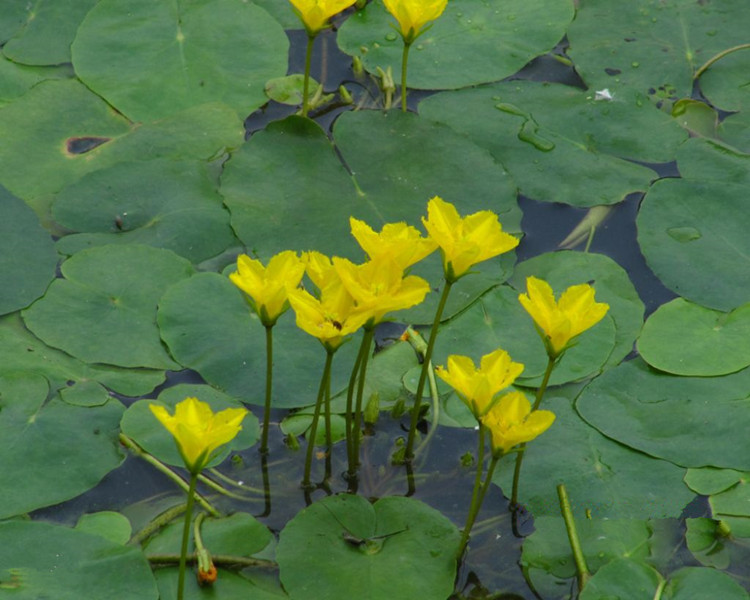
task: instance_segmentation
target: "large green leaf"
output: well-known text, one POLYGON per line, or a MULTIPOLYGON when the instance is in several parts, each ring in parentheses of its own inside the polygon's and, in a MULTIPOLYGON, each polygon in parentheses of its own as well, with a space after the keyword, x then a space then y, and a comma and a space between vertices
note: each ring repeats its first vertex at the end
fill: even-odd
POLYGON ((691 376, 718 376, 738 371, 750 365, 750 303, 726 313, 705 308, 682 299, 678 298, 661 306, 646 321, 637 346, 642 358, 652 366, 668 373, 691 376))
POLYGON ((73 382, 83 383, 91 381, 97 381, 123 395, 135 397, 148 393, 164 381, 164 371, 148 369, 128 369, 107 365, 85 363, 59 350, 47 346, 34 336, 25 327, 17 313, 0 319, 0 374, 26 372, 45 376, 53 389, 60 389, 73 382))
POLYGON ((511 81, 475 89, 441 93, 420 103, 420 114, 427 118, 445 123, 487 150, 508 169, 523 194, 536 200, 567 203, 578 207, 617 203, 630 193, 644 190, 655 176, 654 171, 624 159, 651 161, 672 160, 676 145, 687 136, 673 120, 649 106, 623 100, 597 101, 592 93, 559 84, 544 84, 526 81, 511 81), (645 129, 658 132, 658 142, 647 144, 640 132, 645 129))
POLYGON ((750 440, 743 425, 746 411, 745 401, 750 384, 750 368, 721 378, 679 377, 654 371, 640 359, 634 359, 604 373, 587 387, 577 400, 576 407, 581 416, 605 435, 631 447, 682 466, 698 467, 707 465, 750 470, 750 440))
MULTIPOLYGON (((699 534, 693 537, 694 544, 690 551, 696 552, 695 544, 699 540, 703 541, 697 550, 705 550, 706 546, 715 548, 718 557, 728 563, 729 559, 728 552, 721 552, 725 549, 732 551, 739 550, 730 541, 742 546, 747 550, 750 536, 750 478, 750 472, 743 472, 730 469, 707 468, 689 469, 685 478, 687 485, 698 493, 709 496, 709 505, 711 509, 711 516, 717 521, 712 521, 713 527, 707 527, 694 524, 694 533, 699 534), (721 530, 716 524, 721 524, 721 530)), ((703 556, 713 561, 713 555, 703 556)), ((707 560, 701 560, 705 565, 707 560)))
MULTIPOLYGON (((476 0, 455 0, 448 3, 444 13, 431 28, 414 42, 409 56, 408 87, 424 89, 444 89, 461 87, 500 80, 516 72, 535 56, 549 52, 564 35, 565 28, 573 17, 572 2, 527 2, 523 0, 506 0, 501 6, 476 0)), ((372 2, 350 17, 341 28, 338 38, 339 45, 348 54, 360 57, 368 70, 374 73, 378 67, 384 69, 392 67, 394 79, 400 82, 401 75, 402 39, 394 30, 396 20, 388 14, 381 2, 372 2)))
MULTIPOLYGON (((542 403, 542 408, 553 412, 557 417, 551 428, 527 446, 520 478, 519 499, 535 517, 560 514, 556 483, 565 483, 575 516, 580 519, 585 518, 588 509, 595 518, 638 519, 676 517, 680 515, 683 507, 694 497, 682 481, 684 470, 668 462, 655 459, 614 442, 581 420, 570 405, 570 399, 559 397, 561 388, 548 390, 542 403)), ((511 489, 515 459, 514 454, 500 461, 494 480, 508 495, 511 489)))
MULTIPOLYGON (((172 287, 160 301, 158 320, 163 338, 172 353, 180 363, 200 373, 206 381, 242 401, 258 405, 263 405, 266 362, 265 329, 245 301, 241 292, 225 277, 212 273, 202 273, 172 287)), ((281 408, 306 406, 315 402, 325 359, 325 351, 320 343, 296 327, 293 313, 282 316, 273 329, 275 373, 273 381, 273 406, 281 408)), ((335 391, 346 385, 358 346, 358 341, 344 345, 337 353, 333 365, 332 389, 335 391)))
MULTIPOLYGON (((124 407, 114 398, 102 406, 85 407, 69 404, 56 397, 47 402, 48 383, 42 376, 33 374, 0 375, 0 394, 2 398, 2 410, 0 414, 0 437, 3 441, 3 459, 0 463, 0 476, 4 484, 0 488, 0 520, 67 500, 92 488, 109 472, 117 467, 124 458, 118 442, 119 423, 124 407)), ((0 564, 9 565, 8 560, 3 560, 0 564)))
POLYGON ((70 47, 79 25, 85 16, 98 0, 66 0, 62 3, 58 0, 36 0, 26 3, 27 10, 24 24, 3 47, 3 54, 8 58, 18 63, 29 65, 54 65, 71 62, 70 47))
POLYGON ((144 244, 168 249, 196 263, 214 256, 226 249, 235 240, 229 224, 229 215, 223 206, 214 181, 204 162, 152 160, 147 162, 128 162, 88 174, 79 181, 63 189, 57 196, 52 208, 52 214, 55 221, 67 229, 85 233, 64 236, 58 243, 58 250, 70 255, 87 247, 109 244, 144 244))
POLYGON ((43 598, 54 598, 58 600, 79 600, 83 598, 117 598, 121 600, 156 600, 158 595, 153 576, 145 558, 139 549, 114 543, 100 536, 42 522, 11 521, 0 524, 0 573, 5 595, 21 600, 39 600, 43 598))
POLYGON ((750 223, 750 213, 746 210, 748 186, 729 183, 704 182, 681 179, 667 179, 656 182, 647 193, 642 203, 637 220, 639 245, 650 267, 665 286, 687 299, 699 304, 720 310, 730 310, 750 301, 750 279, 739 275, 750 271, 750 238, 747 234, 750 223))
POLYGON ((207 160, 220 155, 228 148, 241 144, 244 130, 235 112, 223 103, 212 103, 188 109, 170 118, 141 124, 132 124, 116 112, 105 102, 76 80, 42 81, 23 96, 0 108, 0 134, 4 142, 0 147, 0 182, 10 191, 33 205, 38 203, 43 207, 50 203, 49 195, 77 180, 85 174, 121 161, 135 160, 146 161, 156 157, 207 160))
POLYGON ((266 102, 263 86, 269 78, 285 75, 287 67, 288 42, 281 26, 262 9, 253 4, 239 0, 129 0, 126 4, 116 0, 102 0, 89 13, 79 29, 72 48, 74 66, 82 81, 133 121, 158 119, 204 103, 219 100, 231 106, 243 117, 266 102))
MULTIPOLYGON (((131 438, 146 451, 169 465, 183 467, 184 463, 177 449, 174 438, 155 417, 149 407, 155 401, 144 399, 134 403, 126 410, 121 423, 122 432, 131 438)), ((158 397, 155 403, 166 407, 172 415, 175 411, 174 406, 188 397, 194 397, 209 404, 212 410, 216 412, 230 408, 241 408, 242 406, 238 401, 206 385, 189 385, 181 384, 166 389, 158 397)), ((243 450, 255 444, 260 436, 258 420, 252 413, 248 413, 243 420, 241 432, 219 450, 206 467, 219 465, 232 451, 243 450)))
POLYGON ((40 67, 15 64, 0 54, 0 107, 15 98, 24 94, 32 87, 45 79, 67 78, 73 75, 72 68, 68 65, 64 65, 49 67, 40 67))
POLYGON ((719 52, 747 40, 745 23, 736 17, 746 8, 745 0, 725 0, 721 2, 697 2, 693 0, 637 0, 615 3, 605 0, 584 0, 575 20, 568 30, 569 53, 576 65, 577 70, 589 86, 595 89, 609 88, 614 94, 643 101, 650 97, 657 102, 676 97, 691 96, 694 72, 705 62, 719 52))
POLYGON ((42 294, 54 277, 58 258, 52 240, 47 232, 42 229, 36 216, 27 205, 0 187, 0 314, 5 314, 27 306, 42 294))
POLYGON ((448 597, 453 590, 459 534, 457 528, 439 512, 414 499, 394 496, 381 499, 373 504, 360 496, 340 495, 323 499, 297 514, 281 532, 277 555, 282 583, 292 599, 311 600, 354 598, 363 599, 411 600, 418 596, 437 600, 448 597))
POLYGON ((85 361, 129 367, 143 367, 174 369, 179 367, 169 356, 162 345, 156 323, 156 307, 159 300, 169 286, 192 275, 193 269, 189 262, 170 251, 139 245, 108 245, 81 251, 63 263, 62 272, 65 278, 55 280, 45 295, 22 314, 28 328, 48 344, 61 349, 85 361))

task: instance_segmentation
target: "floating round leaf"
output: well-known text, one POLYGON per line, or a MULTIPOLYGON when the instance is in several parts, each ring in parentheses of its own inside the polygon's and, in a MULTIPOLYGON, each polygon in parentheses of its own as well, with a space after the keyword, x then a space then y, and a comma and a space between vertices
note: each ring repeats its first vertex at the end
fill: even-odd
POLYGON ((263 88, 267 79, 284 75, 287 68, 288 41, 280 25, 261 8, 238 0, 212 0, 178 5, 168 0, 130 0, 126 5, 117 0, 105 0, 98 3, 88 14, 79 29, 72 47, 73 61, 77 74, 84 83, 133 121, 157 119, 206 102, 220 100, 232 107, 243 117, 266 102, 263 88))
MULTIPOLYGON (((155 417, 149 407, 154 400, 138 400, 126 410, 121 423, 122 432, 131 438, 146 451, 169 465, 180 467, 184 466, 184 462, 177 449, 174 438, 155 417)), ((208 403, 214 412, 230 408, 242 408, 242 404, 235 399, 206 385, 183 385, 169 387, 159 395, 156 402, 167 407, 170 414, 174 414, 174 406, 188 397, 194 397, 203 402, 208 403)), ((257 418, 252 413, 245 415, 240 433, 221 449, 206 466, 215 466, 221 463, 231 451, 243 450, 255 444, 259 437, 259 426, 257 418)))
POLYGON ((440 93, 420 103, 420 115, 445 123, 491 153, 509 171, 523 195, 540 201, 561 202, 577 206, 591 206, 618 203, 629 193, 646 189, 655 174, 652 170, 622 159, 651 160, 672 160, 677 145, 687 136, 671 119, 649 106, 638 106, 631 102, 596 101, 590 92, 566 86, 523 81, 510 81, 480 88, 440 93), (649 145, 639 133, 645 129, 659 131, 658 142, 649 145))
POLYGON ((736 372, 750 365, 750 303, 729 312, 712 310, 687 301, 678 297, 656 310, 645 323, 637 347, 644 360, 657 369, 678 375, 693 376, 717 376, 736 372))
POLYGON ((132 532, 131 525, 127 518, 120 513, 112 511, 101 511, 94 513, 88 513, 81 515, 76 525, 76 530, 97 535, 115 543, 123 545, 127 543, 131 536, 132 532))
POLYGON ((750 278, 740 275, 750 271, 750 237, 746 234, 750 226, 750 212, 746 210, 747 200, 747 186, 721 182, 704 182, 681 179, 665 179, 654 183, 642 202, 637 220, 639 244, 648 264, 665 286, 692 302, 720 310, 730 310, 750 301, 750 278))
POLYGON ((141 551, 137 548, 122 545, 105 539, 101 536, 43 522, 11 521, 0 524, 0 562, 3 566, 2 581, 5 594, 21 599, 54 598, 58 600, 73 600, 101 598, 116 598, 120 600, 155 600, 159 597, 151 570, 141 551))
POLYGON ((437 511, 414 499, 394 496, 381 499, 373 504, 359 496, 339 495, 323 499, 297 514, 281 532, 277 552, 281 581, 292 600, 322 600, 326 598, 356 598, 364 600, 412 600, 416 597, 447 598, 453 589, 459 533, 455 526, 437 511))
POLYGON ((62 272, 66 279, 55 279, 44 297, 23 313, 26 326, 48 344, 61 349, 87 362, 102 363, 128 367, 146 367, 172 369, 179 367, 169 356, 162 345, 156 323, 156 307, 162 295, 170 285, 188 277, 194 272, 190 263, 170 251, 137 245, 109 245, 81 251, 63 263, 62 272))
MULTIPOLYGON (((47 402, 48 384, 42 376, 33 374, 0 376, 0 392, 3 400, 0 415, 0 437, 3 441, 3 459, 0 463, 0 519, 16 516, 72 498, 92 488, 109 472, 117 467, 124 458, 118 443, 119 423, 124 407, 114 399, 101 406, 91 407, 74 406, 54 398, 47 402)), ((8 560, 2 560, 1 564, 8 565, 8 560)))
POLYGON ((655 371, 639 359, 634 359, 606 372, 588 385, 576 402, 577 411, 587 422, 608 437, 638 450, 683 466, 711 466, 750 470, 750 439, 744 426, 747 409, 745 399, 750 388, 750 369, 722 377, 679 377, 655 371))
POLYGON ((231 244, 234 238, 229 225, 229 216, 216 189, 216 183, 210 175, 206 164, 201 162, 154 160, 146 162, 126 162, 89 174, 60 192, 53 203, 52 213, 56 222, 73 232, 87 232, 74 235, 67 235, 58 242, 58 250, 67 254, 72 254, 87 247, 119 243, 144 244, 168 249, 196 263, 219 254, 231 244))

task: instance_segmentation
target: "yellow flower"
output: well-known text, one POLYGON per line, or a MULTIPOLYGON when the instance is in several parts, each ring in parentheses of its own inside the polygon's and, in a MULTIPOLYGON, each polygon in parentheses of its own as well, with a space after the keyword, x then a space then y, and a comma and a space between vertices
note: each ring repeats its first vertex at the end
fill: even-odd
POLYGON ((289 0, 302 21, 309 35, 313 36, 326 26, 328 19, 354 4, 356 0, 289 0))
POLYGON ((449 356, 447 362, 447 369, 441 366, 436 369, 437 374, 453 388, 467 405, 478 420, 491 409, 496 394, 505 388, 511 385, 524 369, 524 364, 512 362, 509 354, 500 348, 482 357, 479 370, 469 357, 458 355, 449 356))
POLYGON ((423 237, 417 229, 402 222, 384 225, 380 233, 375 232, 370 226, 354 217, 350 217, 351 233, 372 261, 390 256, 403 270, 423 259, 437 248, 437 243, 429 237, 423 237))
POLYGON ((514 391, 504 395, 482 418, 483 425, 488 428, 491 434, 491 441, 494 455, 507 452, 519 444, 529 442, 548 429, 555 420, 555 415, 550 411, 543 410, 531 411, 531 404, 522 392, 514 391))
POLYGON ((174 437, 181 455, 188 469, 194 474, 198 473, 210 460, 217 449, 232 440, 242 428, 241 423, 248 411, 243 408, 229 408, 214 414, 209 405, 193 397, 189 397, 176 405, 174 415, 170 414, 165 407, 154 404, 148 405, 152 412, 161 423, 174 437))
POLYGON ((320 291, 322 292, 319 300, 306 291, 300 289, 290 290, 289 295, 289 301, 296 315, 297 326, 307 333, 319 339, 322 344, 329 350, 336 350, 343 341, 344 337, 357 331, 367 321, 367 315, 355 310, 354 301, 341 282, 338 284, 332 283, 320 291))
POLYGON ((518 245, 519 240, 503 231, 496 214, 490 211, 480 211, 462 219, 453 205, 436 196, 428 202, 428 219, 422 218, 423 223, 429 234, 441 249, 446 280, 452 283, 467 273, 473 265, 511 250, 518 245))
POLYGON ((251 302, 265 327, 273 326, 280 315, 288 308, 287 291, 296 288, 299 284, 305 271, 305 265, 294 251, 284 251, 272 257, 265 268, 260 261, 253 259, 246 255, 238 255, 237 264, 238 270, 229 276, 232 282, 250 296, 251 302))
POLYGON ((371 260, 361 265, 356 265, 346 259, 334 257, 333 264, 344 286, 355 301, 356 311, 366 317, 366 323, 373 325, 379 323, 387 313, 408 308, 422 302, 429 289, 429 284, 421 278, 416 276, 403 277, 403 269, 392 259, 371 260))
POLYGON ((595 290, 588 284, 573 285, 563 292, 558 302, 556 302, 551 288, 547 282, 532 276, 527 278, 527 294, 519 294, 519 301, 533 319, 542 337, 549 356, 555 358, 562 354, 570 344, 571 340, 600 321, 610 308, 608 304, 595 302, 595 290))
POLYGON ((339 285, 341 281, 331 260, 328 256, 316 251, 302 252, 302 260, 305 265, 305 272, 320 291, 325 289, 330 285, 339 285))
POLYGON ((383 0, 388 11, 395 17, 399 24, 400 28, 400 32, 406 43, 411 43, 422 33, 427 29, 423 29, 427 23, 435 20, 442 14, 447 4, 447 0, 383 0))

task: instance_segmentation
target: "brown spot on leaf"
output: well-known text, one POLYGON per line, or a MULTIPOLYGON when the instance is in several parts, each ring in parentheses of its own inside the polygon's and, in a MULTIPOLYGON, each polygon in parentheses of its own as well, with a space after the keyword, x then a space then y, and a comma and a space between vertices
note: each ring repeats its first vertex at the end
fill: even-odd
POLYGON ((66 148, 68 153, 77 155, 80 154, 84 154, 111 140, 111 138, 105 137, 100 137, 90 136, 88 137, 73 137, 68 139, 66 143, 66 148))

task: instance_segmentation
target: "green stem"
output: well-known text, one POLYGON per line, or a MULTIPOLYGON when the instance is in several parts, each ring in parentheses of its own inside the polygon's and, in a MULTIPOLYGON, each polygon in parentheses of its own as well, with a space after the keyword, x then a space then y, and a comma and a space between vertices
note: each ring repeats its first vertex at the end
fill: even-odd
POLYGON ((273 334, 272 336, 273 325, 265 325, 266 337, 266 378, 265 397, 264 412, 260 452, 265 455, 268 451, 268 435, 270 423, 270 416, 272 392, 273 362, 273 334))
POLYGON ((167 510, 159 515, 148 523, 129 540, 126 544, 136 546, 140 544, 180 515, 186 510, 186 503, 182 503, 167 510))
POLYGON ((557 485, 557 489, 561 511, 564 520, 576 567, 578 580, 579 592, 583 590, 588 580, 591 576, 586 563, 582 550, 571 508, 565 485, 561 483, 557 485))
POLYGON ((359 465, 359 449, 361 433, 362 407, 367 368, 371 343, 374 335, 374 327, 366 327, 364 331, 363 347, 364 351, 361 362, 358 378, 357 396, 354 413, 352 449, 352 460, 350 461, 348 473, 351 480, 356 478, 357 469, 359 465))
POLYGON ((411 421, 404 456, 406 461, 410 461, 413 457, 413 449, 417 425, 421 407, 421 400, 430 365, 439 326, 449 293, 454 282, 446 281, 433 322, 428 343, 423 360, 420 377, 415 395, 414 404, 411 415, 411 421))
POLYGON ((327 349, 327 353, 326 360, 320 384, 312 422, 308 434, 308 443, 302 485, 305 488, 309 488, 311 484, 310 478, 312 459, 314 449, 318 423, 328 380, 330 377, 331 366, 334 353, 327 349))
POLYGON ((179 568, 177 596, 177 600, 183 600, 184 594, 184 585, 187 553, 190 534, 190 528, 192 512, 194 504, 195 491, 198 473, 191 473, 188 493, 187 504, 185 513, 181 548, 179 568))
POLYGON ((312 53, 315 36, 308 34, 308 38, 306 50, 305 68, 303 84, 303 91, 302 114, 303 118, 307 116, 309 108, 308 104, 309 98, 309 85, 311 62, 312 53))
POLYGON ((478 510, 477 503, 481 486, 481 478, 484 466, 485 435, 486 429, 480 420, 479 426, 477 458, 476 472, 471 499, 466 524, 463 530, 458 554, 459 558, 463 553, 469 537, 471 526, 476 518, 478 510))
POLYGON ((357 377, 363 356, 366 351, 365 346, 366 337, 364 334, 359 349, 350 377, 347 391, 347 395, 345 417, 346 439, 348 464, 352 465, 355 461, 353 454, 353 419, 352 417, 353 409, 354 389, 357 381, 357 377))
POLYGON ((711 58, 698 69, 693 77, 693 80, 697 80, 702 74, 716 62, 726 56, 734 52, 744 49, 750 48, 750 43, 745 43, 732 47, 721 52, 717 54, 711 58))
MULTIPOLYGON (((189 488, 188 484, 178 475, 157 459, 146 452, 131 439, 120 432, 119 437, 119 441, 136 455, 153 466, 158 470, 174 481, 180 488, 187 492, 189 488)), ((201 496, 196 493, 195 495, 198 502, 211 516, 220 517, 221 513, 217 510, 201 496)))
POLYGON ((457 556, 461 557, 465 551, 473 525, 483 503, 484 499, 491 484, 494 471, 502 455, 500 453, 493 455, 482 486, 473 511, 469 515, 463 531, 458 553, 457 556))
POLYGON ((408 56, 411 45, 411 42, 404 41, 404 45, 402 57, 401 89, 401 102, 402 112, 407 112, 407 103, 406 99, 407 95, 406 91, 408 56))
MULTIPOLYGON (((518 506, 518 491, 521 468, 526 446, 526 442, 520 445, 516 458, 512 488, 512 492, 510 504, 511 510, 518 506)), ((538 388, 534 405, 533 404, 532 412, 538 409, 540 405, 548 384, 552 372, 559 357, 549 357, 547 366, 541 386, 538 388)))

